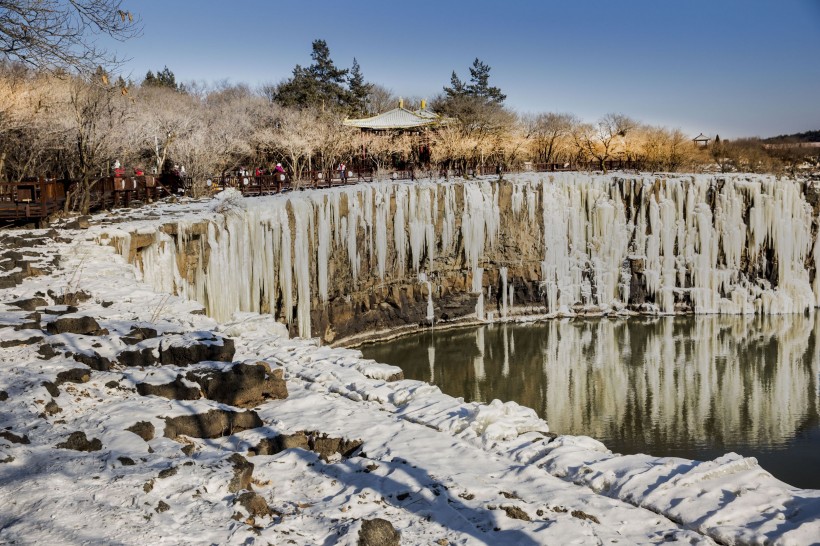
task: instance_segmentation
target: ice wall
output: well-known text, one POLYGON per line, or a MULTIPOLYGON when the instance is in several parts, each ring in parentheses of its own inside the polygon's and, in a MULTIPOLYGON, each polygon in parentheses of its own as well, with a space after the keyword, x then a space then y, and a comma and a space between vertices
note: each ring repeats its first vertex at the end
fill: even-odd
POLYGON ((155 244, 140 253, 144 277, 161 290, 174 291, 203 303, 210 315, 224 321, 237 311, 269 312, 288 324, 298 325, 299 336, 311 337, 311 313, 358 292, 396 286, 426 286, 421 316, 429 315, 442 285, 461 286, 476 297, 475 317, 512 316, 514 303, 549 314, 572 314, 580 311, 617 312, 628 309, 657 314, 691 311, 696 313, 769 314, 811 311, 820 301, 820 282, 815 275, 820 254, 817 238, 817 216, 800 182, 756 175, 633 176, 562 173, 554 175, 515 175, 502 181, 488 179, 462 182, 382 182, 245 200, 244 212, 210 217, 206 236, 194 235, 190 225, 178 224, 175 237, 160 233, 155 244), (181 272, 178 252, 199 244, 196 263, 181 272), (518 288, 535 281, 535 296, 524 302, 518 288), (497 299, 498 313, 485 313, 489 298, 497 299))

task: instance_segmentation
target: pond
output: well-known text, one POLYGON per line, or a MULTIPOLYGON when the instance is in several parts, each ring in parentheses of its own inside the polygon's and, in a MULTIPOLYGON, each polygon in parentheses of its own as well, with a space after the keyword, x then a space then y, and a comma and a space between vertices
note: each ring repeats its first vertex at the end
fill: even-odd
POLYGON ((757 458, 761 465, 784 482, 803 488, 820 488, 820 394, 818 390, 818 317, 803 315, 774 316, 704 316, 614 319, 561 319, 531 324, 497 324, 451 330, 435 330, 361 347, 365 357, 402 367, 407 378, 433 383, 446 393, 470 401, 512 400, 535 409, 555 433, 592 436, 620 454, 640 453, 708 460, 731 451, 757 458))

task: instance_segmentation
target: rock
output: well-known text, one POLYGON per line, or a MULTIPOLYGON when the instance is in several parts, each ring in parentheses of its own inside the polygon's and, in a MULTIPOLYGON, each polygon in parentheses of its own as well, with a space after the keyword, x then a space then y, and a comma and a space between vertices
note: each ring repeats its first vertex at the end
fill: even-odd
POLYGON ((170 383, 157 385, 148 383, 138 383, 136 386, 138 393, 143 396, 153 395, 176 400, 195 400, 201 398, 200 388, 194 386, 190 386, 186 384, 181 375, 177 375, 176 379, 170 383))
POLYGON ((373 518, 375 519, 364 520, 359 531, 358 540, 358 546, 400 546, 400 534, 389 521, 381 518, 373 518))
POLYGON ((118 457, 118 461, 124 466, 131 466, 136 464, 134 460, 128 457, 122 456, 118 457))
POLYGON ((121 351, 117 356, 119 364, 130 367, 145 367, 154 366, 159 364, 159 357, 154 352, 153 348, 143 348, 141 349, 121 351))
POLYGON ((58 354, 51 345, 47 344, 42 344, 39 348, 37 352, 40 356, 40 358, 44 360, 48 360, 54 357, 58 354))
POLYGON ((44 307, 48 305, 48 301, 43 298, 39 297, 34 297, 32 298, 27 298, 14 301, 9 303, 9 305, 15 306, 23 310, 28 311, 35 311, 39 307, 44 307))
POLYGON ((242 490, 250 489, 254 464, 250 462, 238 453, 234 453, 227 459, 233 466, 233 471, 234 475, 230 481, 228 487, 229 492, 234 493, 238 492, 242 490))
POLYGON ((307 435, 302 431, 292 434, 284 434, 269 438, 263 438, 251 452, 255 455, 271 455, 279 453, 287 449, 298 448, 310 450, 307 435))
POLYGON ((591 521, 597 524, 601 524, 597 517, 587 513, 580 510, 575 510, 571 512, 572 516, 579 519, 591 521))
POLYGON ((8 400, 9 396, 7 392, 3 390, 0 390, 0 401, 4 401, 8 400))
POLYGON ((70 434, 70 435, 66 441, 58 444, 55 447, 59 448, 85 452, 98 451, 102 449, 102 445, 100 440, 95 438, 89 441, 86 436, 85 432, 81 431, 77 431, 70 434))
POLYGON ((56 384, 58 386, 66 382, 79 383, 85 383, 89 381, 91 374, 90 370, 82 368, 75 368, 68 370, 57 373, 56 384))
POLYGON ((91 216, 79 216, 73 220, 66 223, 64 226, 65 229, 89 229, 91 216))
POLYGON ((48 294, 54 301, 55 305, 76 305, 79 303, 89 300, 92 296, 84 291, 68 292, 62 294, 58 294, 50 290, 49 289, 48 294))
POLYGON ((12 443, 26 445, 31 443, 27 435, 19 436, 7 430, 0 430, 0 437, 12 443))
POLYGON ((61 392, 53 382, 47 381, 42 382, 42 386, 46 388, 47 392, 53 397, 55 398, 60 396, 61 392))
POLYGON ((42 335, 33 334, 26 338, 22 338, 0 341, 0 348, 8 348, 22 346, 26 345, 30 345, 41 342, 43 339, 42 335))
POLYGON ((205 413, 192 415, 185 415, 171 418, 165 417, 165 437, 176 439, 181 435, 199 438, 216 438, 230 435, 237 432, 262 426, 262 421, 256 413, 252 411, 237 412, 214 409, 205 413))
POLYGON ((160 353, 160 360, 161 364, 166 365, 186 366, 204 361, 210 361, 231 362, 235 353, 235 349, 233 340, 229 338, 216 337, 211 340, 205 340, 198 343, 187 342, 179 344, 169 344, 165 346, 161 346, 160 353), (221 340, 221 345, 213 342, 218 340, 221 340))
POLYGON ((134 327, 128 334, 120 338, 123 342, 129 345, 133 345, 147 339, 152 339, 157 337, 158 333, 156 329, 145 327, 134 327))
POLYGON ((287 389, 283 376, 282 369, 271 370, 269 365, 263 361, 256 364, 236 364, 228 371, 223 371, 212 369, 203 369, 193 370, 186 375, 187 379, 199 384, 206 398, 234 406, 245 408, 255 407, 266 400, 287 398, 287 389))
POLYGON ((161 471, 158 475, 158 479, 163 479, 176 475, 178 471, 177 467, 170 467, 161 471))
POLYGON ((155 429, 154 425, 150 422, 146 421, 140 421, 131 426, 125 429, 130 432, 132 432, 140 437, 147 442, 153 439, 155 434, 155 429))
POLYGON ((53 306, 44 308, 44 313, 54 315, 60 316, 75 313, 78 311, 78 307, 71 305, 62 305, 58 306, 53 306))
POLYGON ((333 455, 338 454, 345 458, 351 457, 362 444, 362 440, 347 440, 343 438, 335 438, 316 432, 300 432, 287 435, 286 434, 264 439, 257 444, 250 452, 255 455, 269 455, 278 453, 286 449, 299 448, 313 451, 318 454, 323 460, 328 461, 333 455))
POLYGON ((44 409, 44 413, 49 416, 54 415, 62 411, 62 410, 52 398, 46 405, 44 409))
POLYGON ((170 509, 170 505, 161 500, 160 500, 156 508, 155 507, 155 512, 160 513, 164 512, 170 509))
POLYGON ((90 335, 94 335, 102 329, 94 318, 87 316, 62 316, 49 323, 46 328, 49 334, 53 335, 58 334, 68 333, 90 335))
POLYGON ((243 507, 251 517, 265 517, 271 515, 271 511, 267 502, 262 496, 254 492, 248 491, 242 493, 236 498, 235 502, 243 507))
POLYGON ((67 353, 67 356, 71 356, 75 360, 84 364, 97 371, 110 371, 112 362, 107 358, 100 355, 95 351, 92 351, 92 354, 80 353, 67 353))
POLYGON ((526 521, 531 521, 531 519, 526 512, 525 512, 520 508, 516 506, 502 506, 502 508, 506 513, 509 518, 516 519, 526 521))

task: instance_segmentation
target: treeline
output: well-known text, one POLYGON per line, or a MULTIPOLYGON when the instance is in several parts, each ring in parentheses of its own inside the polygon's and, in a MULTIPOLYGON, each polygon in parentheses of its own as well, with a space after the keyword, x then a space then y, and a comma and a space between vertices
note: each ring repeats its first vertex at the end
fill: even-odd
MULTIPOLYGON (((355 58, 350 69, 337 67, 324 40, 314 41, 310 66, 296 66, 290 78, 254 90, 245 84, 179 85, 169 68, 150 72, 138 83, 112 77, 103 70, 84 76, 37 71, 9 62, 0 65, 0 180, 16 181, 28 176, 67 177, 81 182, 76 200, 82 208, 82 194, 98 177, 110 174, 116 160, 126 167, 159 173, 183 165, 197 192, 203 190, 206 179, 241 168, 269 167, 281 162, 296 181, 314 170, 330 170, 340 162, 379 171, 410 166, 433 171, 501 165, 506 169, 520 168, 527 162, 602 168, 610 160, 637 162, 645 170, 700 170, 795 171, 811 153, 766 148, 760 140, 721 142, 706 149, 698 148, 681 130, 646 125, 621 114, 610 114, 590 123, 567 113, 516 114, 504 105, 505 95, 490 83, 490 67, 476 58, 465 80, 453 72, 449 85, 430 101, 429 108, 449 119, 442 127, 423 135, 363 133, 342 123, 345 118, 372 115, 398 106, 399 98, 380 85, 366 82, 355 58)), ((406 98, 405 108, 419 109, 420 98, 406 98)))

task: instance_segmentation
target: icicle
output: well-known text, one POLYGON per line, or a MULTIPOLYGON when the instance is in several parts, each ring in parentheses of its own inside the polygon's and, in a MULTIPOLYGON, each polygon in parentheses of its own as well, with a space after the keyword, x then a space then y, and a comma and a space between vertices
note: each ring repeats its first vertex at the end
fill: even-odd
POLYGON ((507 277, 508 271, 507 267, 501 267, 499 271, 502 283, 501 291, 502 299, 502 318, 505 319, 508 317, 508 302, 507 281, 507 277))

